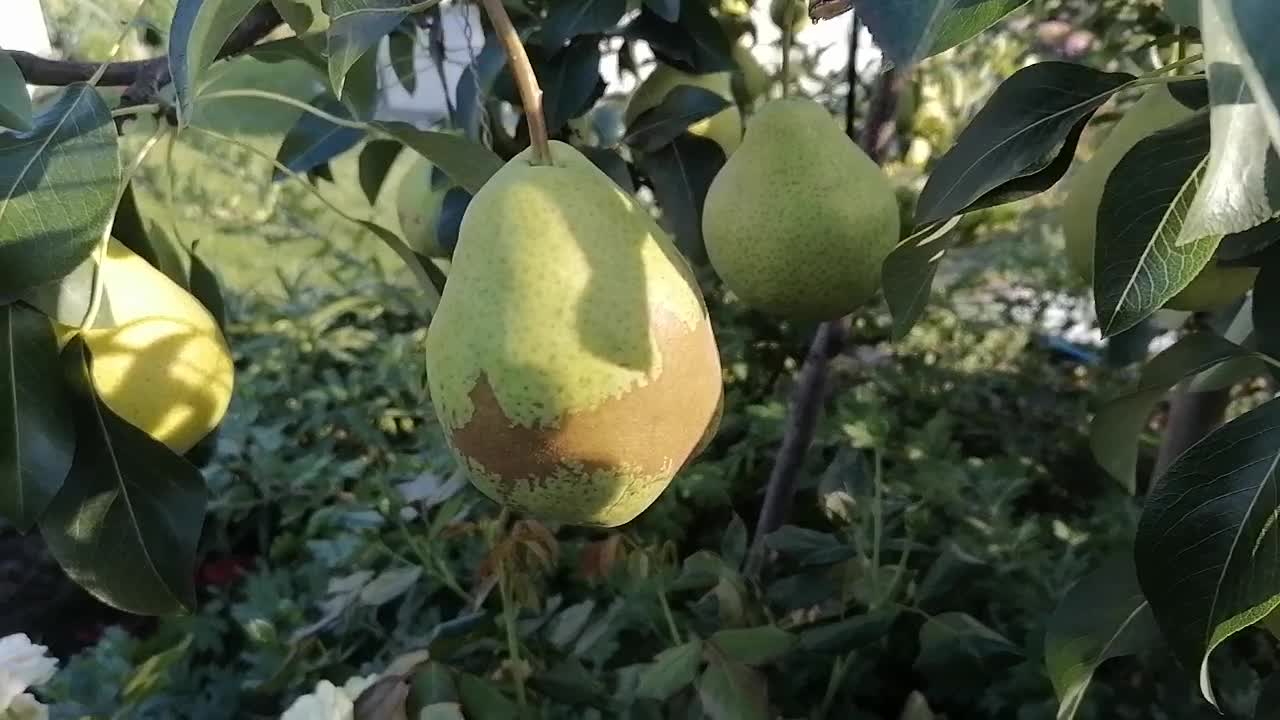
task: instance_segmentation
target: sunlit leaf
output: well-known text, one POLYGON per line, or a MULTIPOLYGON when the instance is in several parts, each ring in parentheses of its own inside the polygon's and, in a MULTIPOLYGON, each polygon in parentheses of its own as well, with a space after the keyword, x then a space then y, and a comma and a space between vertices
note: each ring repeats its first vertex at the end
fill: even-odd
POLYGON ((190 121, 191 111, 205 73, 232 32, 257 5, 259 0, 178 0, 169 34, 169 59, 178 105, 180 121, 184 124, 190 121))
POLYGON ((773 625, 762 625, 758 627, 725 629, 718 631, 711 636, 710 640, 729 657, 747 665, 764 665, 777 661, 797 646, 798 638, 794 635, 773 625))
POLYGON ((707 89, 690 85, 678 85, 669 92, 658 105, 640 114, 629 126, 623 141, 644 152, 652 152, 669 143, 682 134, 693 124, 720 112, 729 106, 730 102, 718 94, 707 89))
POLYGON ((374 125, 398 140, 411 149, 429 160, 433 166, 439 168, 456 183, 474 194, 502 165, 504 161, 486 147, 464 137, 448 133, 420 130, 404 122, 379 122, 374 125))
POLYGON ((934 278, 943 257, 960 239, 959 235, 951 232, 959 222, 960 216, 954 216, 945 222, 928 226, 900 242, 883 262, 881 270, 882 286, 893 320, 893 333, 895 340, 904 338, 921 316, 928 302, 934 278))
POLYGON ((348 73, 356 63, 378 44, 382 38, 396 28, 407 15, 406 8, 413 4, 412 0, 323 0, 322 5, 331 20, 327 30, 328 44, 328 69, 330 84, 336 96, 343 98, 348 73))
POLYGON ((1280 4, 1269 0, 1201 0, 1204 12, 1213 14, 1221 26, 1222 36, 1230 38, 1238 48, 1239 71, 1243 75, 1258 106, 1274 148, 1280 151, 1280 45, 1275 42, 1274 29, 1280 25, 1280 4))
POLYGON ((23 74, 7 52, 0 51, 0 126, 22 131, 32 130, 33 112, 31 99, 23 74))

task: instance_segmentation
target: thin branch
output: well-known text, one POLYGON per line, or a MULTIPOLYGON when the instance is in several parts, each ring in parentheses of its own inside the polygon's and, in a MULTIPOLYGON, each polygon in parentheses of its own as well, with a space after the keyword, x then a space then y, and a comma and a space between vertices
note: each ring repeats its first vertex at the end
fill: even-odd
POLYGON ((534 150, 535 164, 552 164, 545 118, 543 114, 542 92, 518 33, 505 9, 501 0, 482 0, 485 10, 508 57, 513 77, 521 98, 528 124, 531 144, 534 150))
MULTIPOLYGON (((154 100, 160 88, 170 81, 168 57, 164 56, 145 60, 125 61, 108 64, 97 85, 129 88, 124 95, 124 104, 140 104, 154 100)), ((89 81, 101 63, 46 59, 26 52, 8 51, 28 84, 42 86, 65 86, 73 83, 89 81)), ((271 3, 263 3, 256 7, 230 35, 216 57, 221 58, 242 53, 270 34, 283 21, 271 3)))
MULTIPOLYGON (((816 331, 797 380, 784 437, 771 472, 755 533, 750 568, 751 573, 758 571, 764 561, 763 538, 783 525, 789 513, 797 482, 805 456, 811 444, 824 404, 826 379, 829 360, 841 352, 849 333, 849 317, 835 321, 822 323, 816 331)), ((880 161, 883 150, 892 134, 897 98, 901 88, 899 73, 891 69, 881 75, 872 96, 860 144, 873 160, 880 161)))

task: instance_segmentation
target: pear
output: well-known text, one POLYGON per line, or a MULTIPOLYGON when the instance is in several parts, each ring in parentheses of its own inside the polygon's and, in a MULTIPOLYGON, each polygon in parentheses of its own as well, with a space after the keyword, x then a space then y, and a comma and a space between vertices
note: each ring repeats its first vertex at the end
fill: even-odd
POLYGON ((687 130, 692 134, 710 139, 719 144, 726 156, 730 156, 742 141, 742 120, 740 110, 734 103, 731 72, 719 72, 703 74, 691 74, 659 62, 653 72, 640 84, 631 98, 624 113, 624 121, 628 127, 644 112, 660 104, 673 89, 681 85, 691 85, 714 92, 729 101, 730 105, 716 114, 693 123, 687 130))
POLYGON ((447 443, 475 486, 495 501, 544 520, 578 525, 612 527, 631 521, 663 492, 679 468, 713 435, 722 393, 721 362, 703 298, 691 269, 645 208, 569 144, 551 141, 552 164, 534 164, 531 148, 510 159, 476 194, 464 215, 448 281, 426 339, 427 385, 447 443))
POLYGON ((400 226, 408 245, 417 252, 428 257, 446 257, 450 249, 443 246, 438 236, 438 226, 445 195, 454 185, 446 179, 443 183, 434 181, 435 172, 433 166, 426 158, 418 157, 400 181, 397 194, 396 211, 400 226))
POLYGON ((881 263, 899 240, 900 214, 897 197, 886 175, 844 132, 824 106, 805 98, 786 98, 767 101, 750 121, 743 143, 712 181, 706 197, 702 225, 709 261, 726 286, 745 303, 777 315, 803 321, 829 320, 848 314, 871 299, 879 288, 881 263))
POLYGON ((771 20, 781 30, 786 31, 789 24, 791 33, 797 33, 809 27, 811 23, 809 12, 809 5, 807 0, 771 0, 769 11, 771 20))
MULTIPOLYGON (((1068 266, 1084 280, 1092 283, 1098 211, 1107 179, 1126 153, 1144 138, 1187 119, 1196 111, 1184 105, 1173 96, 1166 85, 1157 85, 1148 90, 1111 129, 1092 156, 1068 181, 1066 198, 1060 209, 1068 266)), ((1257 268, 1221 266, 1213 259, 1190 284, 1165 304, 1168 309, 1188 311, 1209 311, 1224 308, 1250 290, 1258 272, 1257 268)))
POLYGON ((54 322, 60 348, 79 333, 92 355, 92 376, 98 395, 112 412, 180 454, 187 452, 219 425, 229 406, 234 384, 234 365, 227 343, 214 317, 188 292, 116 239, 110 238, 101 272, 113 324, 84 330, 54 322))

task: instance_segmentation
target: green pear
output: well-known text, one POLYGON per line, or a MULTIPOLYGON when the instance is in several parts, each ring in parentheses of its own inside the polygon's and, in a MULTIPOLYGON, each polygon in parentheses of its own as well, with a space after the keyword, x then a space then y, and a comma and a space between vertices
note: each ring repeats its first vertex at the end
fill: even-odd
POLYGON ((624 121, 628 127, 644 112, 659 105, 674 88, 681 85, 692 85, 714 92, 729 101, 730 105, 714 115, 698 121, 687 129, 692 134, 710 139, 719 144, 727 156, 731 155, 742 140, 742 120, 740 110, 734 102, 732 87, 732 72, 722 72, 699 74, 690 74, 660 62, 651 74, 637 87, 628 104, 624 114, 624 121))
MULTIPOLYGON (((1067 258, 1070 269, 1087 282, 1092 282, 1098 210, 1107 180, 1124 155, 1143 139, 1190 117, 1196 111, 1180 103, 1165 85, 1156 85, 1146 92, 1111 129, 1091 157, 1068 181, 1066 198, 1060 209, 1067 258)), ((1258 268, 1220 266, 1212 260, 1189 285, 1165 304, 1165 308, 1187 311, 1211 311, 1227 306, 1252 288, 1258 268)))
POLYGON ((444 257, 449 253, 440 243, 437 231, 445 195, 453 185, 447 179, 443 182, 433 182, 434 167, 425 157, 418 157, 400 181, 397 193, 396 210, 402 232, 408 245, 417 252, 429 257, 444 257))
POLYGON ((679 468, 714 434, 723 389, 718 351, 701 291, 690 268, 646 209, 572 146, 551 141, 552 164, 535 164, 531 148, 510 159, 477 193, 464 214, 448 282, 426 338, 427 381, 435 412, 450 447, 476 487, 495 501, 544 520, 579 525, 613 527, 631 521, 663 492, 679 468))
POLYGON ((709 261, 727 287, 748 304, 777 315, 803 321, 829 320, 848 314, 870 300, 879 288, 881 263, 899 240, 901 223, 897 197, 886 175, 843 131, 825 107, 807 98, 770 99, 750 120, 743 143, 711 182, 705 201, 702 226, 709 261))

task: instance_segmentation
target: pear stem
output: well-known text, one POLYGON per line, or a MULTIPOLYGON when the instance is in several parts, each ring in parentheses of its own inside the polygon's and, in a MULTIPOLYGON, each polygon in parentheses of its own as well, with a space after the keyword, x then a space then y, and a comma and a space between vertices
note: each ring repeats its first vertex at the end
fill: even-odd
POLYGON ((542 107, 542 91, 518 33, 505 9, 501 0, 481 0, 486 12, 494 26, 498 38, 509 58, 513 77, 518 90, 528 123, 531 145, 534 151, 533 164, 552 164, 546 124, 542 107))
POLYGON ((790 61, 791 51, 794 39, 793 32, 795 21, 796 3, 788 1, 784 13, 781 43, 782 56, 781 61, 781 95, 784 99, 789 96, 790 78, 790 61))

